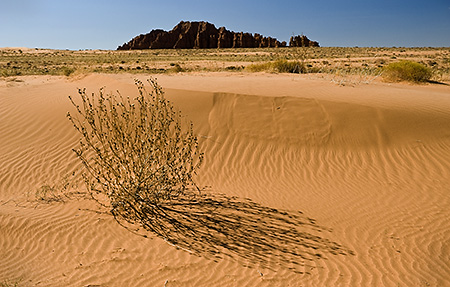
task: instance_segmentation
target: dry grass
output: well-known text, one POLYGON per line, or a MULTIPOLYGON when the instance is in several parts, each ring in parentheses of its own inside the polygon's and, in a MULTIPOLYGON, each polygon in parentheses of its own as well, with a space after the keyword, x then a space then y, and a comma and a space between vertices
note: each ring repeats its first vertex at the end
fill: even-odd
POLYGON ((242 72, 265 71, 276 72, 288 70, 291 63, 299 62, 303 72, 314 73, 359 75, 362 70, 371 74, 377 74, 379 70, 392 63, 404 60, 417 62, 431 69, 433 74, 431 79, 437 81, 450 81, 450 48, 355 48, 321 47, 304 49, 294 48, 221 49, 163 50, 105 51, 96 50, 90 51, 77 51, 30 49, 25 50, 11 49, 0 49, 0 77, 13 77, 23 75, 55 75, 68 76, 87 73, 134 73, 153 74, 187 72, 233 71, 242 72), (270 63, 278 63, 279 69, 270 63))
POLYGON ((272 62, 263 63, 257 64, 252 64, 246 67, 246 71, 247 70, 251 72, 259 72, 263 71, 281 73, 306 73, 307 71, 306 67, 299 61, 293 61, 281 60, 282 59, 272 62))
POLYGON ((21 280, 2 280, 4 281, 0 281, 0 287, 16 287, 20 286, 21 280))

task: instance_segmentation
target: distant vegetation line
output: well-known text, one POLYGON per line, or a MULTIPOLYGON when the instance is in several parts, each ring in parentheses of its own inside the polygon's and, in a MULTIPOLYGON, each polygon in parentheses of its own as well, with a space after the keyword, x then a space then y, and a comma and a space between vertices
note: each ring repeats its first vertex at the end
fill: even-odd
MULTIPOLYGON (((139 73, 148 74, 190 72, 212 72, 216 71, 245 72, 260 71, 249 67, 254 65, 278 62, 275 65, 267 64, 267 68, 281 66, 287 66, 289 73, 292 60, 301 63, 301 69, 292 69, 301 73, 348 74, 359 74, 363 71, 369 73, 376 73, 388 64, 402 60, 409 60, 417 62, 431 69, 433 73, 434 80, 450 80, 450 48, 351 48, 329 47, 288 47, 284 48, 251 48, 207 49, 173 49, 118 51, 80 51, 29 49, 0 49, 0 77, 5 77, 27 75, 67 75, 89 73, 139 73)), ((277 69, 268 70, 261 69, 267 72, 285 72, 277 69)))

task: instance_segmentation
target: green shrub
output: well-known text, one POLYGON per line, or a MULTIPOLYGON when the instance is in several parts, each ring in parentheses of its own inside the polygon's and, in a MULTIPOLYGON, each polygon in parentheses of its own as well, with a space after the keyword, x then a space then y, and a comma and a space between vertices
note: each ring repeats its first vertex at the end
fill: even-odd
POLYGON ((421 64, 415 62, 409 61, 401 61, 392 63, 385 67, 383 75, 387 80, 394 81, 402 81, 417 82, 415 83, 422 82, 426 82, 430 80, 432 76, 432 71, 427 67, 421 64))
POLYGON ((182 116, 165 97, 162 88, 152 79, 148 80, 152 90, 148 92, 141 81, 135 80, 139 95, 134 99, 117 94, 105 95, 102 89, 97 97, 94 93, 90 96, 82 89, 78 90, 81 101, 80 107, 71 97, 70 99, 77 111, 73 116, 68 112, 68 117, 82 137, 80 141, 80 147, 74 150, 86 170, 84 177, 92 197, 109 209, 117 220, 124 220, 131 224, 136 224, 158 233, 163 232, 157 228, 155 219, 165 217, 161 206, 178 198, 190 189, 196 187, 193 177, 202 162, 203 156, 198 147, 198 140, 193 131, 192 123, 186 128, 181 122, 182 116))

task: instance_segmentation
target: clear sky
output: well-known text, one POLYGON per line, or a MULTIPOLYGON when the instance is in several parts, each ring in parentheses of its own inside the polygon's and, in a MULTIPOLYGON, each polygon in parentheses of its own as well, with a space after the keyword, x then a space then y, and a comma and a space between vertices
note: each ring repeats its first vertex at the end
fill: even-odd
POLYGON ((216 25, 216 27, 225 26, 228 30, 250 32, 274 37, 281 41, 288 41, 292 34, 303 34, 325 46, 335 46, 422 47, 426 46, 443 47, 450 47, 450 0, 300 0, 252 1, 238 0, 186 0, 182 1, 168 0, 149 1, 139 0, 0 0, 0 47, 19 47, 65 49, 115 49, 135 36, 158 28, 169 30, 182 20, 187 21, 207 21, 216 25))

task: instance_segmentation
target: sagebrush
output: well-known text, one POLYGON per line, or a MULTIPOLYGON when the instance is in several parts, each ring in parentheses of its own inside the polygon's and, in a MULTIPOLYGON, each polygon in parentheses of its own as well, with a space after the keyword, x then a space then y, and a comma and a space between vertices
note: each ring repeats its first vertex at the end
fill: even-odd
POLYGON ((98 94, 88 95, 84 88, 78 91, 81 102, 79 106, 73 98, 69 98, 76 109, 74 115, 68 113, 68 118, 81 135, 80 146, 73 151, 81 161, 86 171, 84 177, 91 195, 100 203, 109 208, 116 219, 143 226, 152 231, 156 228, 154 219, 164 216, 160 206, 176 200, 182 193, 197 187, 194 177, 203 160, 203 155, 199 149, 198 140, 194 133, 192 123, 184 123, 180 112, 165 98, 163 90, 154 79, 148 79, 151 90, 149 92, 141 81, 136 80, 138 94, 135 99, 119 94, 106 94, 102 88, 98 94))

